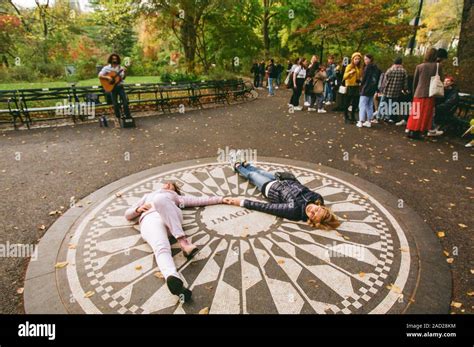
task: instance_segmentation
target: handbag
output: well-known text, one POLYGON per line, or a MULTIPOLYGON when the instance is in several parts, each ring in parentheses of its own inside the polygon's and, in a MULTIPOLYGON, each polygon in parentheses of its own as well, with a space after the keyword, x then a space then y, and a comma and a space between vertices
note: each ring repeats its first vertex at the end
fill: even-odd
POLYGON ((347 94, 347 87, 343 85, 341 85, 338 90, 339 93, 342 94, 347 94))
POLYGON ((429 97, 444 97, 444 86, 438 73, 439 63, 437 63, 436 74, 436 75, 431 77, 429 89, 429 97))

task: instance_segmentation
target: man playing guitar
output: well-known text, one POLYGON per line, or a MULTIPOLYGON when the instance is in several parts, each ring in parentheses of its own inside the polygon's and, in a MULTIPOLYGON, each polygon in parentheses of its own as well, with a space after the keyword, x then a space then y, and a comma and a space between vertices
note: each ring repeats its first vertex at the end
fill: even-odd
POLYGON ((98 76, 104 88, 109 103, 113 104, 115 115, 120 121, 121 117, 121 104, 123 105, 124 117, 128 119, 131 117, 128 101, 122 82, 125 78, 126 68, 120 65, 121 61, 119 54, 112 53, 108 59, 108 65, 103 67, 98 76), (121 103, 118 102, 119 95, 121 103))

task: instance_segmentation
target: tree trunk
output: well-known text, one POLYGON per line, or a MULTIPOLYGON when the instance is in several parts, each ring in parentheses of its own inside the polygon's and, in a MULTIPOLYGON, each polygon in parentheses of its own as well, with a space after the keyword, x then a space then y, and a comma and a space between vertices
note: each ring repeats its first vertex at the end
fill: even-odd
POLYGON ((474 15, 471 10, 472 7, 471 0, 465 0, 462 14, 462 18, 460 36, 458 50, 458 57, 460 62, 465 59, 472 57, 474 50, 474 15))
POLYGON ((474 62, 474 17, 471 0, 464 0, 464 5, 462 14, 462 18, 460 36, 458 48, 458 53, 457 57, 459 62, 459 79, 458 84, 461 90, 461 91, 474 94, 474 87, 472 84, 471 73, 472 65, 474 62))
POLYGON ((188 72, 194 72, 195 63, 196 45, 197 37, 196 28, 194 24, 194 18, 189 15, 185 16, 183 24, 181 28, 181 37, 183 44, 184 55, 186 64, 186 68, 188 72))
POLYGON ((262 26, 263 41, 265 53, 265 57, 268 58, 269 56, 270 46, 269 27, 270 19, 270 15, 269 0, 263 0, 264 7, 263 28, 262 26))

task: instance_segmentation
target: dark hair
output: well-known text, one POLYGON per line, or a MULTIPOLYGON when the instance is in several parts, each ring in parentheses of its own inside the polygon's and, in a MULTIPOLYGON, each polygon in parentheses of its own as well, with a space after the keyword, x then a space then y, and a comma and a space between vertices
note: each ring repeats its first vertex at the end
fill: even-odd
POLYGON ((112 53, 108 58, 107 62, 109 63, 107 64, 111 64, 112 62, 113 57, 116 57, 119 65, 121 64, 121 59, 119 55, 115 53, 112 53))
POLYGON ((372 54, 365 54, 366 57, 370 59, 371 62, 373 62, 374 58, 372 54))
POLYGON ((437 56, 437 49, 435 48, 431 48, 425 53, 424 58, 424 62, 436 62, 437 56))
POLYGON ((437 59, 439 60, 444 59, 448 59, 448 54, 447 50, 443 48, 439 48, 437 51, 437 59))
POLYGON ((303 64, 306 60, 307 62, 307 59, 303 57, 304 58, 300 58, 299 65, 302 66, 303 66, 303 64))
POLYGON ((400 65, 401 63, 402 65, 402 58, 400 57, 398 57, 394 59, 394 64, 400 65))
POLYGON ((274 59, 270 59, 270 61, 273 65, 274 62, 274 59))
POLYGON ((300 60, 300 58, 296 58, 295 60, 294 58, 294 64, 299 64, 300 60))

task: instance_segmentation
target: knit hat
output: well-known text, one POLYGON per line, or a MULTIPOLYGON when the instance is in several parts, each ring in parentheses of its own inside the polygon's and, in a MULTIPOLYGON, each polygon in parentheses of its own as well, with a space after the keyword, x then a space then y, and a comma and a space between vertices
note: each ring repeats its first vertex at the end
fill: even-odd
POLYGON ((354 52, 351 57, 351 63, 357 55, 358 56, 359 56, 360 59, 362 59, 362 54, 358 52, 354 52))

